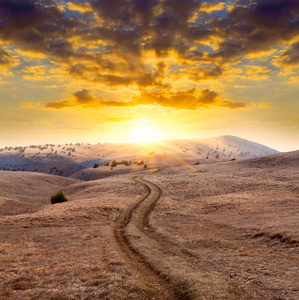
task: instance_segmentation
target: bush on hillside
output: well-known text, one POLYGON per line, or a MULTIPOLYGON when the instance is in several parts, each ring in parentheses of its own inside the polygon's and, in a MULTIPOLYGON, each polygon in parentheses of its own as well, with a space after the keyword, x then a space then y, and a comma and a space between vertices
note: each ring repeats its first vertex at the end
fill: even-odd
POLYGON ((54 196, 51 196, 51 204, 53 204, 67 202, 68 200, 63 193, 64 192, 59 191, 61 192, 57 192, 54 196))
POLYGON ((112 168, 117 166, 118 164, 114 159, 111 164, 111 166, 112 168))

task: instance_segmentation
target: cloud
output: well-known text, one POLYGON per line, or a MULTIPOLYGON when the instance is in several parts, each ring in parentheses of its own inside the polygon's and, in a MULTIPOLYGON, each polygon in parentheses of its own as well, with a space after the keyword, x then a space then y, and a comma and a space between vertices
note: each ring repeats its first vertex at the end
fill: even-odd
POLYGON ((204 80, 214 80, 220 77, 223 73, 223 69, 219 66, 211 66, 205 67, 207 66, 203 67, 194 67, 187 70, 186 71, 186 72, 191 80, 197 81, 204 80))
MULTIPOLYGON (((30 65, 30 59, 46 59, 68 73, 62 75, 77 81, 84 81, 96 85, 104 85, 112 89, 127 87, 139 88, 140 93, 149 101, 163 106, 176 107, 199 107, 203 105, 199 91, 195 93, 169 94, 168 89, 182 89, 180 76, 186 76, 195 83, 205 80, 216 80, 226 76, 230 68, 250 57, 254 57, 259 66, 263 65, 259 57, 276 49, 281 53, 277 60, 277 65, 282 68, 299 66, 299 49, 298 42, 294 42, 299 33, 299 0, 248 0, 236 1, 233 6, 224 1, 172 0, 89 0, 83 1, 1 0, 0 5, 0 39, 3 45, 15 48, 13 53, 26 54, 26 67, 20 71, 24 78, 32 80, 42 79, 46 76, 34 64, 30 65)), ((46 107, 59 109, 72 106, 91 107, 111 106, 126 107, 138 105, 142 100, 115 101, 110 99, 100 100, 82 94, 74 94, 71 99, 49 102, 46 107)), ((0 50, 0 68, 12 68, 18 64, 18 58, 1 45, 0 50)), ((251 70, 247 72, 249 79, 266 79, 271 73, 251 70)), ((243 106, 237 102, 223 101, 221 105, 230 108, 238 108, 243 106)), ((220 98, 211 105, 221 104, 220 98)))
POLYGON ((31 109, 38 108, 40 105, 40 103, 33 104, 32 102, 25 102, 21 103, 21 104, 23 108, 31 109))
POLYGON ((267 102, 262 102, 258 103, 252 103, 252 107, 261 109, 270 108, 272 104, 273 103, 267 102))
POLYGON ((19 64, 19 60, 14 56, 6 49, 2 46, 0 46, 0 69, 5 69, 7 70, 18 65, 19 64))
POLYGON ((225 9, 225 2, 218 2, 220 3, 214 2, 203 2, 200 8, 200 10, 201 12, 210 13, 214 11, 221 11, 225 9))
POLYGON ((46 72, 45 68, 47 67, 44 65, 40 65, 38 66, 27 66, 20 70, 20 73, 23 74, 23 78, 25 79, 32 80, 42 80, 50 78, 50 76, 45 76, 46 72))
POLYGON ((279 66, 286 67, 297 67, 299 64, 299 42, 295 42, 283 53, 279 56, 278 61, 277 60, 279 66))
POLYGON ((80 106, 84 108, 91 107, 96 107, 99 105, 99 101, 95 99, 95 98, 91 96, 89 91, 85 89, 81 90, 83 91, 79 91, 72 95, 72 99, 68 100, 61 100, 48 103, 45 106, 45 108, 54 109, 59 109, 68 108, 76 106, 80 106))
POLYGON ((128 107, 135 106, 135 102, 131 101, 127 102, 122 102, 106 100, 99 100, 93 97, 88 90, 84 89, 80 91, 79 91, 72 95, 71 99, 67 100, 61 100, 48 103, 44 106, 45 108, 50 109, 61 109, 73 107, 78 106, 85 108, 90 108, 111 107, 128 107))
POLYGON ((77 3, 69 2, 67 4, 67 8, 72 11, 77 11, 83 13, 87 13, 92 11, 92 7, 91 7, 90 3, 86 2, 80 3, 81 2, 77 3))
POLYGON ((192 110, 196 110, 200 108, 207 108, 211 106, 217 106, 229 108, 234 109, 241 108, 245 108, 248 106, 245 104, 240 102, 229 100, 222 100, 218 94, 208 89, 206 89, 199 91, 193 88, 185 91, 177 91, 170 93, 166 96, 162 93, 155 93, 143 92, 139 98, 137 98, 136 103, 143 104, 154 104, 159 105, 164 107, 168 107, 178 109, 192 110))
POLYGON ((269 75, 273 73, 274 71, 265 66, 248 66, 246 72, 247 76, 248 75, 247 79, 252 80, 264 80, 269 78, 269 75))
POLYGON ((238 5, 228 12, 227 17, 213 19, 209 22, 211 26, 219 32, 219 36, 224 40, 219 43, 219 49, 209 55, 210 58, 226 60, 238 58, 250 53, 256 53, 267 50, 274 46, 278 46, 295 36, 299 33, 299 20, 298 18, 299 4, 298 0, 275 0, 271 1, 263 0, 258 1, 242 1, 242 5, 238 5))
POLYGON ((59 101, 51 102, 46 104, 44 107, 50 109, 58 109, 56 110, 67 108, 76 106, 76 103, 71 102, 73 101, 67 100, 61 100, 59 101))
POLYGON ((115 107, 132 107, 140 105, 158 105, 164 107, 189 110, 195 110, 202 107, 207 108, 213 105, 216 106, 225 107, 233 109, 242 108, 247 108, 246 104, 240 102, 229 100, 221 100, 218 94, 208 89, 206 89, 199 91, 194 88, 183 91, 177 91, 169 92, 167 96, 162 92, 152 92, 142 91, 140 95, 129 101, 114 101, 94 98, 89 91, 84 89, 81 91, 75 93, 70 100, 63 100, 47 103, 44 108, 53 109, 61 109, 76 106, 80 106, 86 108, 115 107))

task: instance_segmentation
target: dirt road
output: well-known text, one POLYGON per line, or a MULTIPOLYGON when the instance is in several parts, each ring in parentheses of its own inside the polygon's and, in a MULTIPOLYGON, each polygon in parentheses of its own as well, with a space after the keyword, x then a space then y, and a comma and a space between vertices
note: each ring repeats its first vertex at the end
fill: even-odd
MULTIPOLYGON (((144 186, 146 193, 139 200, 126 209, 122 215, 117 219, 114 234, 117 241, 120 246, 121 250, 125 253, 127 262, 131 265, 139 272, 141 280, 148 289, 146 293, 149 299, 200 299, 203 297, 205 299, 251 299, 240 287, 230 279, 217 273, 210 271, 216 267, 210 265, 210 263, 193 252, 158 234, 154 229, 149 226, 149 216, 162 195, 162 189, 154 183, 145 179, 141 176, 137 176, 134 180, 144 186)), ((252 298, 254 299, 263 299, 257 296, 252 298)))
POLYGON ((116 224, 114 230, 114 235, 122 251, 125 253, 128 263, 134 267, 140 275, 141 279, 147 288, 146 292, 147 296, 145 295, 148 299, 180 299, 171 288, 171 286, 166 277, 164 276, 154 269, 150 262, 145 259, 132 242, 132 238, 142 238, 142 237, 147 229, 148 217, 150 213, 161 196, 162 190, 154 184, 144 180, 140 175, 134 179, 144 186, 146 191, 144 195, 134 203, 127 208, 119 217, 116 221, 116 224), (129 228, 132 230, 132 226, 134 230, 134 235, 131 234, 129 228))

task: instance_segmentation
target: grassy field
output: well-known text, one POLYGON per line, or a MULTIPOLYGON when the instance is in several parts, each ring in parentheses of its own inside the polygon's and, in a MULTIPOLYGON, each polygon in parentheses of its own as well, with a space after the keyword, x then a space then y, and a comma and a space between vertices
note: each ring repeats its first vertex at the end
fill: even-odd
POLYGON ((119 171, 126 167, 116 166, 116 171, 105 178, 102 168, 89 169, 84 172, 100 179, 87 181, 36 173, 0 171, 0 299, 7 299, 298 299, 299 249, 298 208, 299 194, 298 152, 235 161, 214 159, 201 159, 199 165, 194 165, 195 157, 186 160, 177 152, 151 155, 152 161, 148 169, 136 165, 127 172, 119 171), (60 190, 68 197, 68 202, 50 205, 50 197, 60 190))

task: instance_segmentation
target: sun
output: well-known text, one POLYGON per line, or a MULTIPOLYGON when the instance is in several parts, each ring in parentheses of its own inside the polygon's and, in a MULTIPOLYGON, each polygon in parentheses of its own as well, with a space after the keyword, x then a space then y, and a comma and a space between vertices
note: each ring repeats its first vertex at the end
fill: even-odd
POLYGON ((142 119, 134 122, 134 126, 130 128, 131 134, 131 141, 134 142, 145 142, 145 143, 158 141, 163 139, 163 130, 159 128, 159 126, 151 121, 142 119))

